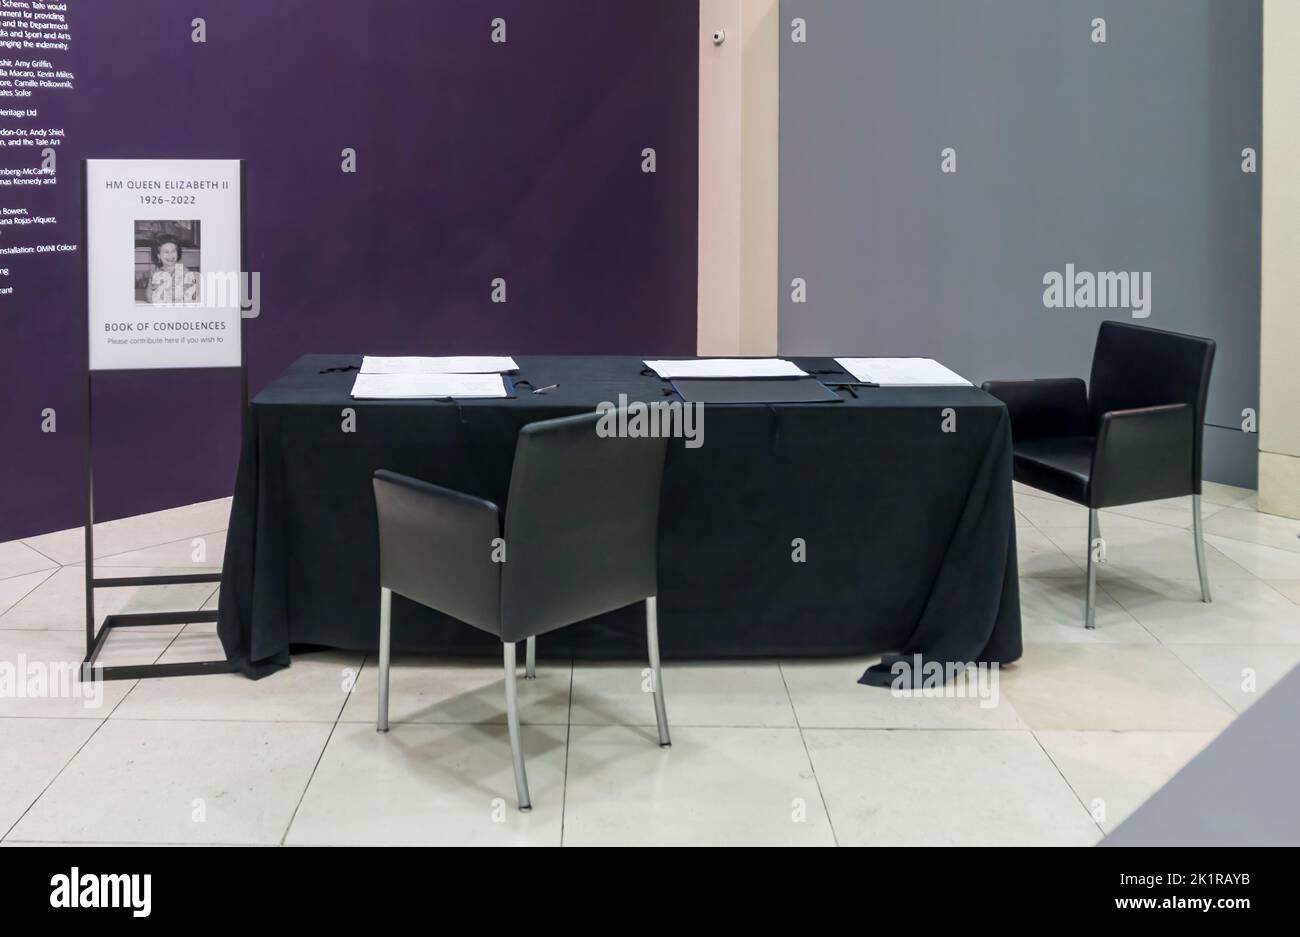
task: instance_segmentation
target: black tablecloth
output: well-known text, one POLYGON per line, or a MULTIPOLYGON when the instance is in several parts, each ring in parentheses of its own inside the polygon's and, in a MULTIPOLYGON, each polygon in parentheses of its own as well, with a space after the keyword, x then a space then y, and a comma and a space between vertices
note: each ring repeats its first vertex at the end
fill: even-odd
MULTIPOLYGON (((943 662, 1011 662, 1021 653, 1009 419, 1003 404, 973 387, 857 388, 839 404, 705 405, 703 446, 669 445, 661 504, 658 604, 662 654, 668 659, 856 655, 892 650, 943 662), (796 539, 804 543, 804 562, 794 562, 796 539), (956 419, 943 431, 947 407, 956 419)), ((667 385, 631 357, 517 357, 520 381, 560 387, 538 396, 524 383, 515 399, 448 401, 354 401, 349 396, 359 355, 308 355, 251 401, 247 416, 220 594, 219 633, 229 659, 254 678, 287 665, 292 643, 370 650, 377 647, 379 594, 377 542, 371 475, 382 467, 505 504, 517 432, 528 422, 592 410, 602 401, 662 401, 667 385), (344 408, 355 410, 355 432, 344 432, 344 408)), ((644 611, 640 604, 548 634, 538 642, 538 657, 641 659, 645 654, 644 611)), ((487 634, 394 596, 393 649, 466 656, 500 651, 487 634)), ((800 358, 804 370, 841 372, 831 359, 800 358)))

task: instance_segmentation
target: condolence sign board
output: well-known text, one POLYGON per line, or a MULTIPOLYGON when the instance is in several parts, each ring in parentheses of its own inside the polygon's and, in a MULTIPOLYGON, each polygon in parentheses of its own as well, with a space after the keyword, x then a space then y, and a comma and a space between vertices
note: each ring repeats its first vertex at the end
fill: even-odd
POLYGON ((233 367, 241 365, 241 300, 245 275, 241 268, 241 165, 239 160, 183 160, 87 160, 85 190, 89 359, 91 370, 233 367))

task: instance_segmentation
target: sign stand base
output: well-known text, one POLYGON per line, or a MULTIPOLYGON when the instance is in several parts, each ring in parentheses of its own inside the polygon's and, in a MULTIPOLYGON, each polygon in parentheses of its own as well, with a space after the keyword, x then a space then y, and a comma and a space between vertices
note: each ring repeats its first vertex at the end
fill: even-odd
MULTIPOLYGON (((82 681, 98 679, 107 680, 199 675, 236 672, 234 666, 227 660, 106 666, 97 663, 97 659, 115 628, 121 628, 217 621, 217 611, 143 613, 107 616, 97 633, 93 644, 82 665, 82 681)), ((192 581, 187 577, 161 577, 192 581)), ((213 579, 218 582, 221 577, 217 573, 213 579)))

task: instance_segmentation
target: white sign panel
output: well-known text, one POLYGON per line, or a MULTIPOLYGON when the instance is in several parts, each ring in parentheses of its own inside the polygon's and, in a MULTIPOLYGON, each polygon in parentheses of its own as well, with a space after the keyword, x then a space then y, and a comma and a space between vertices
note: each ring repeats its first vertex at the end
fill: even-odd
POLYGON ((86 201, 90 370, 237 367, 241 364, 240 328, 242 287, 240 162, 236 160, 87 160, 86 201))

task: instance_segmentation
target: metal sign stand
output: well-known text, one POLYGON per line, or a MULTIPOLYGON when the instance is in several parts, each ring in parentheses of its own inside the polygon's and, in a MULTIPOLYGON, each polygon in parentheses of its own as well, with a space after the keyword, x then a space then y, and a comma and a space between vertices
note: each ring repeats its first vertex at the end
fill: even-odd
MULTIPOLYGON (((106 616, 101 627, 96 630, 95 589, 134 586, 155 586, 222 582, 220 572, 171 575, 98 578, 94 573, 93 372, 90 366, 89 329, 89 304, 87 160, 81 161, 81 258, 86 331, 85 375, 86 379, 85 450, 86 485, 84 539, 86 656, 82 665, 82 679, 117 680, 235 672, 234 666, 226 660, 105 666, 96 662, 114 631, 119 628, 145 627, 162 625, 217 622, 218 610, 202 610, 115 614, 106 616)), ((241 276, 248 270, 246 235, 246 166, 240 160, 240 234, 241 276)), ((248 404, 247 337, 240 308, 240 365, 242 404, 241 413, 246 417, 248 404)))

